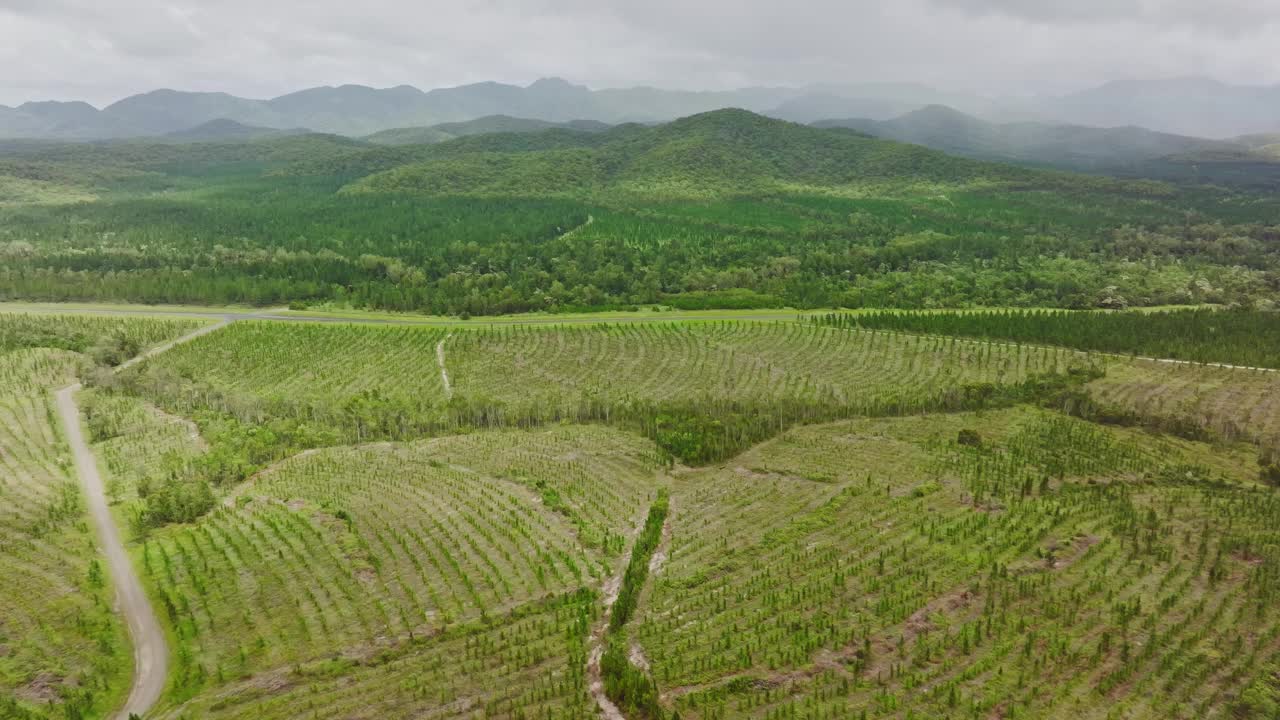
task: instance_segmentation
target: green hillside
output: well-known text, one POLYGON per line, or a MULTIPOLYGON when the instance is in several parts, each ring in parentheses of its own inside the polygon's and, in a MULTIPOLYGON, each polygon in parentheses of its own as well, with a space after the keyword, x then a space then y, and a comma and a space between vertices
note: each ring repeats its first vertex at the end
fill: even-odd
POLYGON ((915 184, 987 180, 1052 182, 1050 178, 1010 167, 974 162, 918 147, 880 141, 851 133, 817 130, 737 110, 722 110, 686 118, 654 128, 626 127, 604 133, 598 141, 581 135, 561 136, 573 142, 598 145, 589 152, 563 155, 537 153, 552 144, 543 140, 518 147, 511 136, 486 138, 484 152, 520 152, 501 159, 477 153, 479 146, 445 144, 436 157, 367 178, 350 189, 354 191, 395 192, 505 192, 510 190, 487 169, 498 162, 506 173, 521 175, 525 192, 564 192, 557 166, 563 162, 583 163, 593 168, 576 186, 599 190, 611 189, 694 196, 750 191, 772 191, 846 187, 871 183, 893 182, 905 188, 915 184))
POLYGON ((602 309, 658 304, 687 308, 1016 306, 1076 308, 1211 303, 1271 306, 1277 298, 1279 200, 1272 194, 1075 174, 977 161, 841 129, 819 129, 725 109, 653 127, 630 123, 599 132, 554 128, 533 132, 476 134, 430 145, 380 146, 330 135, 309 134, 236 143, 124 143, 85 145, 12 145, 0 151, 0 178, 8 178, 1 241, 0 298, 181 303, 315 304, 471 314, 602 309))
POLYGON ((180 142, 227 142, 246 141, 305 134, 310 131, 299 129, 285 130, 244 124, 224 118, 214 120, 189 128, 165 134, 162 139, 180 142))

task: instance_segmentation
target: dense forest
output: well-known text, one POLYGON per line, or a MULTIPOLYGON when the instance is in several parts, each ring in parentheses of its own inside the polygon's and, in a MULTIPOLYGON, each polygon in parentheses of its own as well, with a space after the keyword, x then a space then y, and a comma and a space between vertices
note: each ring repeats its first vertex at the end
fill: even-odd
POLYGON ((563 311, 665 304, 683 308, 800 307, 918 308, 988 306, 1085 308, 1207 303, 1270 307, 1280 289, 1280 200, 1242 191, 1045 172, 968 160, 843 130, 807 128, 738 111, 718 111, 653 128, 626 124, 601 133, 569 130, 474 135, 432 145, 376 146, 333 136, 304 135, 236 143, 54 145, 17 143, 0 151, 0 298, 163 303, 319 304, 440 313, 496 314, 535 310, 563 311))
POLYGON ((1204 363, 1222 363, 1255 367, 1280 368, 1280 323, 1275 313, 1240 310, 1187 309, 1174 311, 1137 313, 1003 310, 959 312, 874 312, 862 314, 830 314, 815 319, 819 324, 852 328, 883 329, 935 335, 954 335, 1067 347, 1112 353, 1174 359, 1204 363))

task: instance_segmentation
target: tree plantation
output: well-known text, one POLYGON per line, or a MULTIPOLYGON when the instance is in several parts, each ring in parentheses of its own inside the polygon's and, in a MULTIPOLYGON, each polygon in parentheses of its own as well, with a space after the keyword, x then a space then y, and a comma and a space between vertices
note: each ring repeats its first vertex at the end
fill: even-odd
POLYGON ((4 714, 19 718, 106 717, 132 694, 131 635, 86 509, 86 493, 101 492, 168 647, 161 693, 146 715, 158 718, 959 718, 1272 718, 1279 698, 1280 628, 1273 610, 1280 570, 1277 372, 1199 361, 1267 358, 1254 334, 1270 332, 1261 315, 1221 311, 1100 315, 1109 336, 1061 313, 872 314, 778 320, 652 318, 630 323, 431 326, 279 319, 170 319, 102 314, 0 314, 3 367, 4 564, 13 582, 0 591, 4 714), (81 484, 51 393, 80 379, 73 398, 103 485, 81 484), (110 366, 152 348, 152 354, 113 373, 110 366), (1146 321, 1169 331, 1144 335, 1146 321))
MULTIPOLYGON (((967 158, 870 136, 879 120, 799 124, 732 108, 700 112, 722 95, 640 90, 652 112, 702 113, 660 123, 559 117, 619 97, 549 80, 526 89, 495 84, 430 93, 343 85, 263 101, 163 90, 100 110, 80 102, 0 106, 0 128, 45 128, 54 135, 0 141, 0 718, 20 720, 1034 720, 1277 720, 1280 715, 1280 215, 1269 136, 1216 141, 1138 130, 984 123, 988 135, 956 133, 957 113, 935 108, 905 119, 911 136, 952 148, 963 135, 967 158), (1039 143, 1023 152, 1114 176, 990 162, 982 136, 1039 143), (541 118, 468 114, 554 91, 541 118), (139 119, 168 106, 150 127, 185 126, 160 137, 130 134, 139 119), (343 124, 358 108, 361 138, 310 132, 343 124), (462 122, 382 125, 448 111, 462 122)), ((733 94, 752 108, 775 88, 733 94)))

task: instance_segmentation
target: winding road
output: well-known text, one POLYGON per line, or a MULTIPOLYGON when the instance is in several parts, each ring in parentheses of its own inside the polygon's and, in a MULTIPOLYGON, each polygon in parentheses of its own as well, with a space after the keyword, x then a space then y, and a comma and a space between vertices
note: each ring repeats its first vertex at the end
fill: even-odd
MULTIPOLYGON (((90 515, 105 556, 108 570, 115 586, 117 609, 125 618, 134 651, 134 678, 127 700, 115 717, 123 720, 131 715, 144 716, 160 698, 167 680, 168 650, 165 635, 122 541, 119 529, 112 518, 98 466, 83 433, 80 413, 73 396, 82 387, 77 383, 55 391, 56 408, 72 453, 75 468, 84 490, 90 515)), ((154 347, 117 367, 118 371, 165 351, 180 343, 214 331, 226 325, 230 320, 224 319, 164 344, 154 347)))

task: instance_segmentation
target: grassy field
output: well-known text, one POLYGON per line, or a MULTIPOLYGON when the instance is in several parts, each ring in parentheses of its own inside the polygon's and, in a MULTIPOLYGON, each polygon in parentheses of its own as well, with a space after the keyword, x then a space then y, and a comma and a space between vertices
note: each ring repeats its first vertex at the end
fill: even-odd
POLYGON ((119 346, 144 348, 195 327, 192 323, 151 320, 107 320, 67 316, 0 315, 0 573, 5 579, 0 594, 0 716, 22 718, 100 717, 122 699, 131 679, 132 656, 123 624, 113 611, 111 581, 98 557, 97 541, 85 515, 83 495, 53 410, 51 390, 70 384, 94 366, 93 354, 112 354, 119 346))

